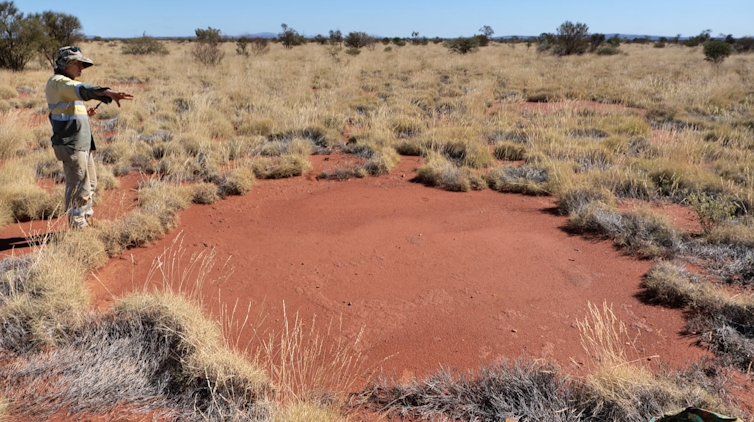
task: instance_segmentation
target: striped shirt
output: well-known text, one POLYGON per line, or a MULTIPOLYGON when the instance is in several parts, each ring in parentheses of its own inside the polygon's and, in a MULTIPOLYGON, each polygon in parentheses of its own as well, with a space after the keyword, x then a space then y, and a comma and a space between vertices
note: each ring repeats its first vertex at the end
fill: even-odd
POLYGON ((46 87, 46 94, 49 110, 49 117, 53 131, 53 135, 51 139, 53 145, 63 145, 79 151, 87 151, 95 149, 86 107, 83 101, 92 99, 92 91, 102 88, 76 81, 62 74, 55 74, 48 81, 46 87))

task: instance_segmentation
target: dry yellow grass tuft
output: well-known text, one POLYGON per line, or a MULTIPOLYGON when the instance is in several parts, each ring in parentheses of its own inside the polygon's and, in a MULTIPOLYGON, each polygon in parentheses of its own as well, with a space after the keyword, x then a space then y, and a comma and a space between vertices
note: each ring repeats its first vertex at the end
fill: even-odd
POLYGON ((598 399, 603 405, 607 403, 629 411, 641 406, 644 401, 665 402, 664 407, 670 410, 674 407, 693 405, 723 412, 729 408, 720 397, 693 382, 685 381, 681 379, 677 382, 670 377, 660 377, 643 364, 644 360, 635 349, 630 352, 634 359, 630 358, 625 346, 632 347, 635 341, 625 324, 617 318, 610 306, 605 302, 600 309, 597 305, 589 303, 589 313, 585 319, 577 322, 584 348, 591 359, 594 370, 587 378, 587 382, 595 392, 598 399))
POLYGON ((278 157, 260 157, 253 160, 250 164, 255 176, 262 179, 277 179, 303 175, 311 169, 311 164, 306 156, 300 155, 282 155, 278 157))
POLYGON ((7 85, 0 85, 0 99, 5 100, 6 100, 18 97, 18 92, 13 88, 7 85))
POLYGON ((21 111, 15 111, 0 112, 0 159, 8 159, 13 157, 22 153, 27 146, 35 143, 37 137, 21 116, 21 111))
POLYGON ((23 331, 30 333, 30 338, 25 339, 35 345, 54 345, 82 323, 85 312, 89 310, 89 294, 82 280, 87 271, 83 264, 61 253, 58 248, 54 246, 30 255, 24 260, 17 261, 12 271, 3 271, 1 283, 3 292, 0 310, 0 320, 23 326, 23 331))
POLYGON ((270 381, 264 371, 239 354, 226 347, 226 340, 222 338, 221 330, 218 324, 206 318, 203 313, 201 304, 181 295, 167 292, 158 292, 148 293, 144 292, 131 295, 117 300, 110 311, 117 315, 151 321, 160 330, 179 335, 181 344, 177 345, 176 349, 185 355, 181 364, 186 377, 206 377, 210 387, 240 385, 255 398, 263 398, 272 392, 270 381))
POLYGON ((245 195, 255 183, 255 175, 253 170, 245 167, 240 167, 233 169, 225 175, 220 184, 220 192, 223 196, 236 195, 245 195))
POLYGON ((297 314, 291 319, 284 313, 282 330, 278 333, 272 332, 262 342, 258 358, 278 389, 277 401, 285 408, 291 406, 302 406, 307 407, 306 403, 329 403, 329 411, 345 404, 349 394, 357 387, 356 383, 363 378, 371 378, 376 368, 368 364, 365 357, 359 351, 363 331, 352 341, 346 341, 338 333, 341 328, 342 321, 331 321, 321 329, 315 317, 311 322, 304 323, 297 314))
POLYGON ((300 402, 291 404, 283 407, 274 413, 272 417, 272 422, 345 422, 349 419, 341 414, 338 410, 326 405, 308 402, 300 402))

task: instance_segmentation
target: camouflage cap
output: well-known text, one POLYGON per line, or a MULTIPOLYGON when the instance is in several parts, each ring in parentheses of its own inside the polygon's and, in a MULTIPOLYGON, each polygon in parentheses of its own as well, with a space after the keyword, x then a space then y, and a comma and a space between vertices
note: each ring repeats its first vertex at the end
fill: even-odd
POLYGON ((67 46, 59 49, 56 55, 56 67, 61 70, 66 68, 77 61, 83 63, 83 67, 86 68, 94 65, 94 63, 89 59, 83 56, 79 47, 73 46, 67 46))

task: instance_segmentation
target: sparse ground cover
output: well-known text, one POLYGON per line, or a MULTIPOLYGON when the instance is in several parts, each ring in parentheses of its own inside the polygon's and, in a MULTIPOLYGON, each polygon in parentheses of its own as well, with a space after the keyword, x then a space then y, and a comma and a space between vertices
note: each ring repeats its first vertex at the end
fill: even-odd
MULTIPOLYGON (((143 321, 142 316, 107 314, 88 317, 89 297, 82 283, 86 273, 129 248, 145 246, 177 226, 179 210, 251 191, 257 179, 277 179, 311 174, 311 154, 352 155, 343 166, 325 168, 314 177, 340 180, 389 174, 404 156, 423 156, 416 181, 451 191, 491 190, 557 197, 559 212, 570 216, 569 230, 610 239, 628 253, 657 262, 645 279, 644 301, 687 310, 687 331, 716 354, 719 363, 747 372, 754 361, 751 286, 754 265, 751 220, 754 86, 751 55, 736 55, 717 67, 705 63, 700 48, 623 46, 621 55, 558 57, 496 44, 466 56, 450 55, 440 46, 407 46, 338 59, 315 44, 288 50, 273 45, 268 54, 252 58, 228 54, 222 66, 188 66, 192 44, 168 44, 168 56, 125 57, 117 43, 88 43, 82 47, 99 66, 86 70, 86 81, 105 86, 126 86, 137 98, 120 109, 108 107, 94 118, 103 189, 116 188, 119 176, 140 172, 144 177, 138 188, 137 207, 119 218, 102 221, 82 239, 76 234, 50 236, 48 244, 27 258, 13 257, 3 261, 3 348, 12 354, 36 352, 35 360, 82 344, 114 320, 143 321), (626 202, 672 202, 694 209, 703 231, 686 232, 655 208, 624 209, 626 202)), ((48 71, 32 69, 22 73, 3 72, 0 106, 0 224, 52 218, 60 213, 60 188, 44 189, 62 178, 48 146, 43 87, 48 71)), ((191 409, 189 398, 205 397, 198 410, 215 416, 243 408, 247 418, 296 413, 264 410, 274 395, 252 378, 241 360, 222 358, 223 365, 206 363, 207 353, 230 356, 216 335, 202 345, 173 343, 182 353, 178 370, 161 373, 172 387, 158 393, 180 413, 191 409), (239 400, 218 408, 219 384, 239 400)), ((170 314, 170 322, 155 325, 179 334, 186 315, 170 314)), ((697 400, 676 390, 657 409, 697 400)), ((136 313, 160 314, 145 303, 163 298, 154 293, 132 307, 136 313)), ((537 375, 547 369, 523 365, 537 375)), ((627 407, 631 418, 646 416, 627 407)))

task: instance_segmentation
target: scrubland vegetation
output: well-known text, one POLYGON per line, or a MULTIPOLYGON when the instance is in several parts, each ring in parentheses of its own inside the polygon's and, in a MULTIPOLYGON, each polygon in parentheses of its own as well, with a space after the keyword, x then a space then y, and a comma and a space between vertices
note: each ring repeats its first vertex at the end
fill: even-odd
MULTIPOLYGON (((136 171, 143 174, 136 210, 115 221, 100 221, 91 229, 52 235, 32 254, 0 261, 1 380, 0 405, 39 420, 54 412, 98 413, 125 402, 124 412, 157 412, 174 419, 315 421, 344 419, 347 379, 362 365, 345 345, 336 346, 328 373, 343 373, 326 387, 340 394, 327 394, 291 376, 307 358, 300 330, 262 341, 261 355, 244 356, 218 324, 202 316, 202 300, 192 293, 148 290, 120 300, 106 313, 91 313, 84 275, 127 249, 148 244, 176 226, 179 210, 249 192, 257 179, 295 177, 311 171, 310 154, 353 154, 356 165, 316 176, 332 179, 379 176, 390 172, 404 154, 424 157, 416 182, 458 192, 486 189, 532 195, 552 195, 573 231, 610 240, 630 254, 657 261, 645 280, 645 301, 688 310, 688 332, 713 351, 717 358, 682 372, 653 373, 624 354, 625 332, 608 307, 597 309, 580 325, 585 346, 595 362, 593 375, 573 380, 552 364, 524 360, 493 365, 469 375, 446 373, 404 384, 377 381, 361 397, 376 410, 422 417, 443 417, 470 420, 644 420, 663 411, 690 404, 736 413, 720 382, 724 366, 748 372, 754 362, 754 319, 751 291, 754 274, 754 223, 751 219, 754 183, 754 56, 739 53, 718 64, 707 63, 701 47, 621 45, 618 54, 559 55, 517 44, 492 43, 470 54, 452 54, 443 44, 405 44, 343 56, 337 45, 264 45, 256 55, 229 43, 214 42, 209 27, 206 43, 165 42, 157 55, 128 54, 139 43, 89 42, 80 46, 97 65, 85 71, 84 81, 129 91, 136 99, 119 107, 101 107, 93 120, 102 189, 117 188, 117 177, 136 171), (694 208, 703 231, 686 232, 650 205, 666 201, 694 208), (39 408, 17 409, 13 402, 47 403, 39 408), (211 54, 220 64, 202 61, 202 54, 211 54)), ((50 73, 46 66, 30 62, 25 72, 0 71, 0 225, 60 215, 62 193, 58 185, 50 193, 37 184, 42 179, 63 180, 50 148, 43 85, 50 73)))

